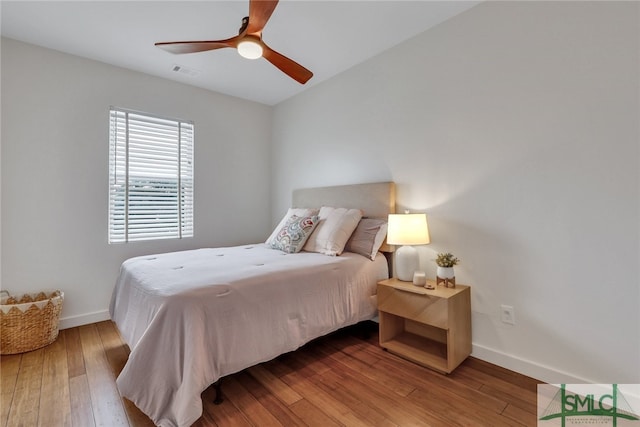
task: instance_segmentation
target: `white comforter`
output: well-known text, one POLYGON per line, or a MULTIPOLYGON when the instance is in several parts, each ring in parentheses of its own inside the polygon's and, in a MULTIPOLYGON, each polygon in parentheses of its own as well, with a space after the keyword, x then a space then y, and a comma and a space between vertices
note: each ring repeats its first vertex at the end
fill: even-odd
POLYGON ((189 426, 202 415, 201 393, 219 378, 293 350, 313 339, 345 326, 372 318, 376 312, 376 282, 388 276, 386 260, 382 255, 373 262, 359 255, 348 253, 335 257, 314 253, 286 254, 262 244, 244 246, 196 250, 133 258, 124 262, 112 296, 110 314, 131 350, 128 361, 117 379, 117 385, 122 395, 132 401, 159 426, 189 426))

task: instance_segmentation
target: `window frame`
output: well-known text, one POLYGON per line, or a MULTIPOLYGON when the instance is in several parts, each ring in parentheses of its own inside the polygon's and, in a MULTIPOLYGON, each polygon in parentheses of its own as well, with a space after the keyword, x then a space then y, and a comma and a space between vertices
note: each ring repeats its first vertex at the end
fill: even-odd
POLYGON ((115 244, 154 240, 191 238, 194 234, 194 162, 195 128, 193 121, 170 118, 150 113, 110 106, 109 111, 109 176, 108 207, 108 244, 115 244))

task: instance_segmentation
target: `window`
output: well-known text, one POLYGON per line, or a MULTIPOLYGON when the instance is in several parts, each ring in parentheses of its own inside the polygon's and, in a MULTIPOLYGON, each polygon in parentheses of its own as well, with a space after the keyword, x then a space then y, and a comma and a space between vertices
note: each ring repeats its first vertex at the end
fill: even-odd
POLYGON ((193 237, 193 159, 194 127, 192 122, 180 121, 112 107, 110 111, 109 156, 109 244, 144 240, 193 237))

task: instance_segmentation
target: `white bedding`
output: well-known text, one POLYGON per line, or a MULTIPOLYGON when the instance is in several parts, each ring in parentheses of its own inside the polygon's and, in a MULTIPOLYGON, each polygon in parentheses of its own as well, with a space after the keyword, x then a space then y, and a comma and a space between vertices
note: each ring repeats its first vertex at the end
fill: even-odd
POLYGON ((389 276, 385 256, 378 256, 374 262, 360 255, 345 252, 338 257, 306 252, 288 254, 269 248, 264 244, 188 251, 133 258, 124 262, 112 296, 110 314, 131 350, 128 361, 117 379, 117 385, 122 395, 131 400, 159 426, 189 426, 202 415, 201 393, 211 384, 220 378, 293 350, 313 339, 348 325, 373 318, 376 313, 376 282, 389 276))

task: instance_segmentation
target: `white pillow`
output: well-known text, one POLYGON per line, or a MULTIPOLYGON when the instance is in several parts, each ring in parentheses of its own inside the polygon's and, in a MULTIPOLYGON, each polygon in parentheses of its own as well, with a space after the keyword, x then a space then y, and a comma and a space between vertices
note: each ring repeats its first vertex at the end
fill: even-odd
POLYGON ((340 255, 343 251, 347 241, 357 226, 362 216, 362 212, 357 209, 322 207, 319 213, 320 221, 316 228, 308 239, 303 250, 310 252, 315 252, 333 256, 340 255))
POLYGON ((309 216, 318 215, 320 209, 314 208, 289 208, 288 211, 281 220, 279 224, 275 228, 272 233, 269 237, 265 242, 266 244, 271 245, 279 232, 284 227, 288 220, 291 216, 295 215, 299 217, 305 217, 309 216))

